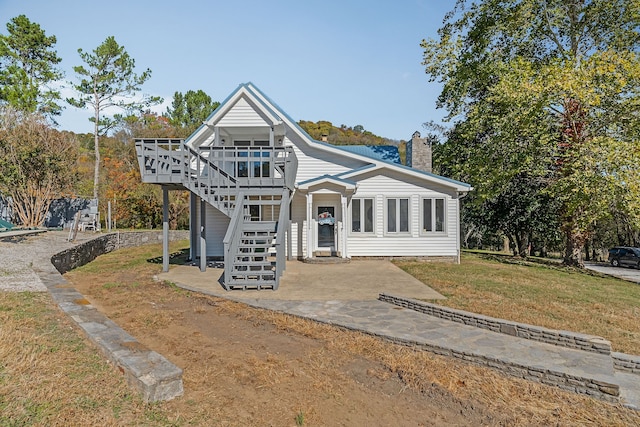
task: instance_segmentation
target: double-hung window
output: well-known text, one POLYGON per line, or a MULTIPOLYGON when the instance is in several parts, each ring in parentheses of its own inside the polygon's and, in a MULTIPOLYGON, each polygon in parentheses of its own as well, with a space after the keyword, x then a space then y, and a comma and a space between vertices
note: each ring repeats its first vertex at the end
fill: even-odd
POLYGON ((386 229, 387 233, 409 233, 409 198, 387 198, 387 225, 386 229))
POLYGON ((446 206, 444 198, 426 198, 422 200, 422 233, 444 233, 446 230, 446 222, 445 220, 446 206))
POLYGON ((372 198, 363 198, 361 199, 352 199, 351 206, 351 216, 352 220, 351 229, 351 233, 373 233, 374 215, 374 202, 372 198))

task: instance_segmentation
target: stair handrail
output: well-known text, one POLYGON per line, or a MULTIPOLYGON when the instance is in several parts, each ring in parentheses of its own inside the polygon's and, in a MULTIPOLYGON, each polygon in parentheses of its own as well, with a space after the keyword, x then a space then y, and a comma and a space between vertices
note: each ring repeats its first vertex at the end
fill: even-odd
POLYGON ((224 170, 217 164, 217 160, 213 159, 209 156, 204 156, 202 148, 197 150, 183 143, 183 149, 187 156, 185 168, 185 186, 192 191, 229 216, 233 208, 233 204, 230 199, 235 193, 238 188, 238 182, 236 178, 224 170), (216 189, 212 196, 211 190, 216 189))
POLYGON ((274 245, 276 250, 276 260, 275 283, 275 290, 279 285, 280 278, 286 267, 285 240, 286 234, 288 227, 289 205, 289 189, 284 189, 282 193, 278 218, 276 233, 276 237, 274 245))
POLYGON ((223 240, 224 250, 224 283, 225 289, 228 289, 226 284, 230 279, 232 275, 234 260, 238 249, 239 241, 239 228, 244 222, 244 215, 245 195, 243 191, 240 191, 236 197, 235 207, 226 233, 223 240))

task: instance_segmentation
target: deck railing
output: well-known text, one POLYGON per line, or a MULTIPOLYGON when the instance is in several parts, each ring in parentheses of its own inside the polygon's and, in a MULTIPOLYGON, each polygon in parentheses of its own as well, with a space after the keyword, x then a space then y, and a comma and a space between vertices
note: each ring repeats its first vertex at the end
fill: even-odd
POLYGON ((287 208, 289 204, 289 194, 286 190, 282 192, 281 206, 277 224, 275 245, 276 251, 276 258, 275 287, 277 288, 281 277, 286 266, 286 251, 285 247, 286 241, 286 234, 288 231, 290 218, 289 217, 289 209, 287 208))
POLYGON ((187 187, 223 188, 237 190, 241 188, 286 188, 293 190, 298 161, 292 147, 200 147, 195 149, 185 144, 183 140, 171 139, 136 139, 136 148, 142 177, 144 182, 163 184, 182 183, 187 187))

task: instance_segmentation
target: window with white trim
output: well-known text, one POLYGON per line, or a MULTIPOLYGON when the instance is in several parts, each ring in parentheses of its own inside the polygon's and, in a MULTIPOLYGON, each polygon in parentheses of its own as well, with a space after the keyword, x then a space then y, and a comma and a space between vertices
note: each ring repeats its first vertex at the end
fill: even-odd
POLYGON ((446 204, 444 198, 424 198, 422 201, 422 233, 446 233, 446 204))
POLYGON ((387 198, 387 222, 386 233, 409 233, 409 198, 387 198))
POLYGON ((352 221, 351 228, 351 233, 373 233, 374 215, 374 200, 371 198, 363 198, 361 199, 352 199, 351 206, 351 217, 352 221))

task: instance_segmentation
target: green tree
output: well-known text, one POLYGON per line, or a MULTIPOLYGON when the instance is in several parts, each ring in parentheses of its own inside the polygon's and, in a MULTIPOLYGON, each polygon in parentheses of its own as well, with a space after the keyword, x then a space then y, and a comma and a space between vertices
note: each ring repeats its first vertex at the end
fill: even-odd
POLYGON ((526 170, 533 178, 546 180, 545 192, 559 204, 557 213, 565 239, 565 264, 582 266, 582 251, 597 223, 610 215, 610 206, 618 206, 637 223, 639 214, 640 191, 638 187, 640 150, 638 145, 640 109, 638 94, 640 86, 640 64, 637 53, 639 45, 640 3, 635 0, 606 1, 602 0, 487 0, 471 3, 461 0, 446 18, 437 40, 422 41, 426 71, 432 80, 439 79, 444 85, 437 103, 447 109, 465 137, 458 140, 458 144, 470 143, 471 150, 459 149, 469 155, 462 156, 459 168, 475 179, 472 184, 488 197, 499 194, 515 176, 526 170), (463 166, 464 158, 471 161, 463 166))
POLYGON ((0 111, 0 193, 13 199, 13 206, 22 225, 28 227, 42 226, 52 200, 61 197, 71 190, 76 178, 76 164, 78 157, 77 151, 78 145, 69 133, 61 133, 51 127, 41 115, 14 110, 9 107, 2 107, 0 111))
MULTIPOLYGON (((131 140, 135 138, 179 138, 186 135, 183 127, 172 126, 166 116, 159 116, 152 112, 147 111, 140 114, 127 117, 122 129, 110 140, 106 140, 105 152, 110 156, 106 177, 109 187, 107 198, 118 200, 114 213, 117 217, 119 226, 141 227, 152 228, 158 226, 162 219, 162 192, 159 186, 141 183, 138 162, 133 144, 131 140)), ((189 193, 185 191, 169 191, 169 225, 171 229, 182 228, 188 228, 189 220, 189 193)))
POLYGON ((171 107, 168 107, 164 116, 168 118, 170 124, 183 129, 184 137, 188 136, 198 128, 221 103, 213 101, 211 97, 201 90, 196 91, 190 90, 183 95, 181 92, 175 92, 171 107))
POLYGON ((78 108, 84 108, 88 106, 93 109, 94 116, 88 120, 94 122, 94 149, 95 157, 93 198, 98 199, 100 172, 100 136, 105 135, 125 118, 123 114, 114 114, 110 117, 105 115, 106 110, 116 107, 129 112, 142 109, 161 102, 162 98, 143 95, 139 99, 134 99, 141 87, 151 76, 151 70, 147 69, 139 75, 134 72, 135 61, 126 51, 124 47, 118 44, 113 36, 108 36, 104 42, 91 52, 85 52, 81 49, 77 50, 86 67, 82 65, 73 68, 80 82, 72 85, 78 96, 74 98, 68 98, 66 102, 78 108))
POLYGON ((61 107, 57 102, 61 99, 60 92, 49 87, 50 83, 62 78, 62 73, 56 66, 61 60, 53 48, 56 43, 56 36, 47 36, 38 23, 33 23, 23 14, 10 20, 6 26, 8 31, 8 35, 0 35, 0 99, 16 109, 31 113, 38 112, 50 116, 60 115, 61 107))

